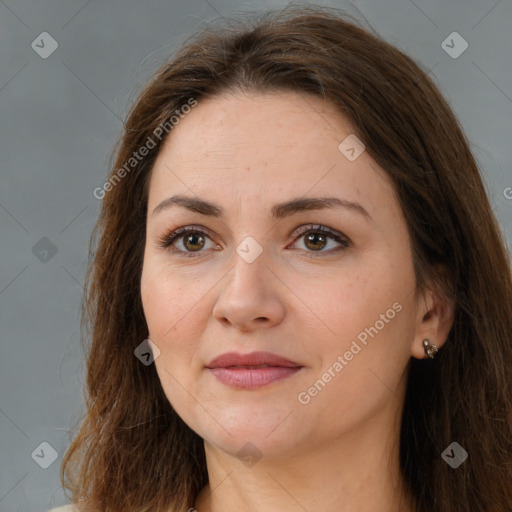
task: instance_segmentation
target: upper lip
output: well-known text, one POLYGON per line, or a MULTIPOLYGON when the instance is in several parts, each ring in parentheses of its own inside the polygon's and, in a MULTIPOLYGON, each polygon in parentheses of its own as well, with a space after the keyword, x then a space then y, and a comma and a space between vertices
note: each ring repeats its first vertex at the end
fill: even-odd
POLYGON ((262 365, 288 367, 301 367, 302 365, 285 358, 269 352, 254 352, 247 354, 241 354, 232 352, 222 354, 215 358, 206 365, 207 368, 223 368, 237 366, 260 366, 262 365))

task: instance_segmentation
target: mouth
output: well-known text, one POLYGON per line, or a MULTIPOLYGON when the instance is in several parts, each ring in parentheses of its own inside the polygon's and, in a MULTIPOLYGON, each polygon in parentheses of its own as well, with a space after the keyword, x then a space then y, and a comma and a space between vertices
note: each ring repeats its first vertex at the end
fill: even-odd
POLYGON ((278 366, 250 367, 235 367, 213 368, 209 370, 216 378, 220 382, 230 387, 248 390, 254 389, 258 389, 271 384, 291 377, 300 372, 303 367, 282 367, 278 366))
POLYGON ((216 378, 220 382, 230 387, 247 390, 260 388, 296 375, 304 366, 283 357, 267 352, 257 352, 248 354, 227 353, 217 357, 209 363, 206 367, 216 378))
POLYGON ((274 367, 268 364, 264 364, 262 365, 236 365, 223 367, 226 368, 232 369, 235 368, 256 369, 263 368, 274 367))
POLYGON ((206 365, 207 368, 247 367, 247 368, 270 367, 286 367, 290 368, 303 366, 298 363, 281 356, 268 352, 254 352, 247 354, 241 354, 234 352, 228 352, 230 353, 225 353, 215 358, 206 365))

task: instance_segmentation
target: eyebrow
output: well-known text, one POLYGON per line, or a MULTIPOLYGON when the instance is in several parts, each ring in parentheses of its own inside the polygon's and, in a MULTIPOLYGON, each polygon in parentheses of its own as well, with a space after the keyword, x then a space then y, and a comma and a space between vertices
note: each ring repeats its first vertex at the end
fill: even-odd
MULTIPOLYGON (((299 212, 325 209, 337 207, 347 209, 359 213, 368 220, 373 220, 365 208, 360 204, 336 197, 302 197, 274 205, 271 210, 271 214, 274 219, 283 219, 299 212)), ((152 217, 164 210, 171 208, 173 206, 179 206, 206 216, 224 218, 224 209, 218 205, 196 197, 190 197, 182 195, 175 195, 164 200, 152 211, 152 217)))

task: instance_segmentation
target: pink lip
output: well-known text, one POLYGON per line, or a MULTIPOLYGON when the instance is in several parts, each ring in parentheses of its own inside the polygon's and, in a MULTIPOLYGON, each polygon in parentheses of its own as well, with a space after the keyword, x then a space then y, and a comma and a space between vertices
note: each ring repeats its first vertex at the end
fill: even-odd
POLYGON ((231 352, 223 354, 214 359, 206 366, 219 381, 230 386, 243 389, 256 389, 277 381, 290 377, 299 371, 303 366, 287 359, 268 352, 255 352, 248 354, 239 354, 231 352))

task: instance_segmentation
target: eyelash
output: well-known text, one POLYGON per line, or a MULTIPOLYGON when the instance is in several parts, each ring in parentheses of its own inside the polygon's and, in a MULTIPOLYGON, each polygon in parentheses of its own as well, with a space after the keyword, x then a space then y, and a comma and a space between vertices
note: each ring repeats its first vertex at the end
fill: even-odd
MULTIPOLYGON (((329 235, 328 237, 343 245, 334 250, 317 252, 313 251, 306 251, 306 256, 314 258, 319 257, 325 252, 329 254, 346 249, 351 246, 350 240, 346 237, 322 225, 310 225, 301 226, 293 234, 294 238, 299 238, 309 233, 320 233, 329 235)), ((182 227, 168 233, 158 240, 158 246, 168 250, 174 241, 179 239, 188 234, 201 234, 211 238, 211 235, 209 231, 199 226, 190 226, 186 227, 182 227)), ((203 251, 182 251, 174 248, 172 252, 177 253, 185 257, 199 257, 203 251)))

